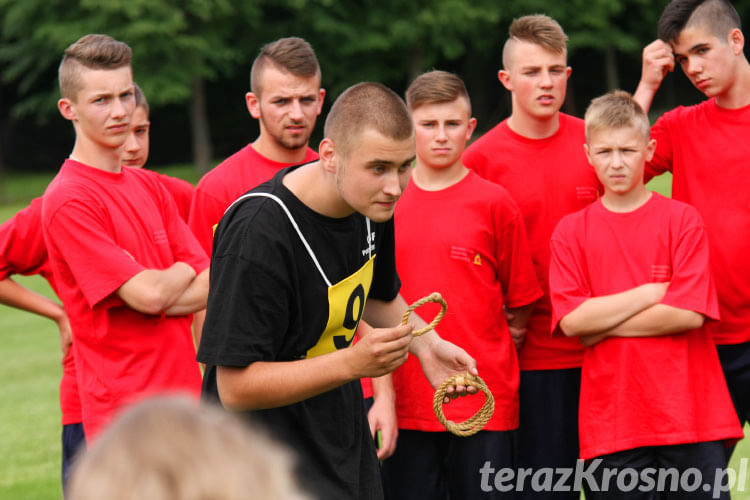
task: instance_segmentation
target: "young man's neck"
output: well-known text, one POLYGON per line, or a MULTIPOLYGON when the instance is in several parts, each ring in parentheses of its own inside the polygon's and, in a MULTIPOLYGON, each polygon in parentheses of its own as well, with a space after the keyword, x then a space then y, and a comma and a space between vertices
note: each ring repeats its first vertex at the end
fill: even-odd
POLYGON ((279 144, 272 138, 270 138, 261 133, 257 139, 251 144, 254 150, 263 157, 276 162, 282 163, 295 164, 303 162, 307 154, 308 144, 296 149, 288 149, 279 144))
POLYGON ((740 63, 736 80, 724 94, 715 96, 716 105, 725 109, 738 109, 750 105, 750 64, 744 57, 740 63))
POLYGON ((317 161, 300 166, 284 176, 282 184, 294 194, 302 203, 315 212, 331 218, 342 218, 351 215, 354 211, 348 206, 337 192, 335 180, 329 176, 335 175, 325 171, 320 161, 317 161))
POLYGON ((646 189, 645 185, 641 183, 626 193, 615 193, 605 189, 605 193, 602 197, 602 203, 606 209, 612 212, 621 213, 626 213, 634 211, 644 205, 651 197, 652 193, 646 189))
POLYGON ((421 189, 427 191, 437 191, 445 189, 456 184, 466 177, 469 171, 460 161, 450 167, 442 168, 433 168, 423 163, 417 157, 417 163, 412 173, 412 181, 421 189))
POLYGON ((508 120, 508 125, 512 131, 524 137, 531 139, 544 139, 553 135, 558 131, 560 123, 559 118, 559 110, 549 117, 537 118, 514 110, 508 120))
POLYGON ((118 148, 110 148, 91 143, 78 137, 69 158, 73 160, 91 167, 113 173, 120 173, 122 169, 122 165, 118 148))

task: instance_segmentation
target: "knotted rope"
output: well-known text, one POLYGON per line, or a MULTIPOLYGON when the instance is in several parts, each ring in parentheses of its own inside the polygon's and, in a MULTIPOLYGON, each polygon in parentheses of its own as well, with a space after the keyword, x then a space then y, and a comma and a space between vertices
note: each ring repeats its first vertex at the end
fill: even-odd
MULTIPOLYGON (((448 431, 456 435, 466 437, 474 434, 483 428, 490 419, 494 411, 494 398, 483 380, 479 377, 468 373, 453 375, 443 382, 435 393, 433 401, 433 409, 437 418, 448 431), (485 403, 476 414, 465 421, 457 423, 447 419, 444 414, 442 406, 449 386, 475 386, 485 394, 485 403)), ((428 302, 435 302, 441 304, 441 310, 428 326, 413 332, 413 336, 418 336, 426 333, 433 329, 442 319, 447 309, 447 303, 437 291, 409 305, 402 318, 402 324, 406 326, 410 314, 417 308, 428 302)))

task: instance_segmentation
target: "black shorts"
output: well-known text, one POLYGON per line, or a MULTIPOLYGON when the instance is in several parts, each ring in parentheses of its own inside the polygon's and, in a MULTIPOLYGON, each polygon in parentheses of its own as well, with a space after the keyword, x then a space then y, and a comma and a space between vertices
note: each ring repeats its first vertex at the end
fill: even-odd
MULTIPOLYGON (((518 439, 518 467, 536 471, 546 468, 574 468, 579 455, 578 426, 578 411, 581 377, 581 368, 551 370, 525 370, 520 372, 520 386, 519 390, 520 404, 518 439)), ((576 491, 533 491, 525 486, 517 494, 517 498, 540 499, 567 499, 578 500, 581 494, 576 491)))
POLYGON ((494 487, 494 478, 497 470, 515 468, 514 455, 516 431, 481 431, 470 437, 459 437, 447 432, 426 432, 400 429, 395 454, 384 461, 382 467, 385 498, 389 500, 414 499, 505 499, 509 498, 508 493, 503 493, 494 487))
POLYGON ((65 491, 68 478, 70 474, 72 464, 78 452, 86 449, 86 444, 82 422, 64 425, 62 431, 62 477, 63 491, 65 491))
MULTIPOLYGON (((645 500, 730 498, 724 470, 724 445, 722 441, 712 441, 677 445, 642 447, 601 456, 593 460, 600 460, 593 471, 593 484, 587 484, 586 493, 587 500, 611 499, 645 500)), ((593 467, 593 461, 587 461, 587 466, 593 467)))

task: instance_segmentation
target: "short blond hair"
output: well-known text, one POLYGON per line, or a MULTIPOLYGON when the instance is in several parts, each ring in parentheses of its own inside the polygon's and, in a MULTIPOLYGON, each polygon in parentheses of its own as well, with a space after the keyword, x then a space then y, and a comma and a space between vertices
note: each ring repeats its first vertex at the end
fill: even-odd
POLYGON ((464 83, 461 78, 454 74, 449 72, 437 70, 433 70, 419 75, 411 84, 406 92, 406 100, 409 110, 412 111, 423 105, 430 104, 439 104, 452 102, 459 98, 464 98, 469 105, 469 110, 471 110, 471 105, 468 93, 464 83))
POLYGON ((650 135, 650 124, 646 114, 639 104, 635 101, 630 93, 620 90, 615 90, 592 100, 585 113, 585 125, 586 139, 588 143, 591 133, 609 129, 637 128, 643 135, 648 142, 650 135))
POLYGON ((403 99, 390 89, 381 84, 372 82, 363 82, 350 87, 337 98, 326 118, 324 129, 324 136, 332 140, 337 150, 343 157, 347 157, 355 142, 365 130, 371 129, 388 138, 401 141, 408 139, 413 136, 414 129, 410 114, 403 99))
POLYGON ((105 34, 90 34, 84 36, 66 48, 58 70, 58 77, 61 96, 75 102, 78 93, 83 87, 81 80, 81 68, 98 69, 117 69, 131 65, 132 55, 132 50, 126 43, 116 40, 105 34))
POLYGON ((509 28, 509 36, 503 48, 502 60, 504 68, 508 69, 510 62, 510 53, 514 44, 520 41, 534 44, 542 47, 551 52, 559 54, 565 54, 567 49, 567 36, 558 22, 549 16, 542 14, 534 14, 521 17, 513 20, 509 28))
POLYGON ((188 499, 243 500, 250 498, 273 500, 310 500, 308 496, 301 493, 292 477, 292 462, 290 453, 262 432, 238 420, 237 416, 215 407, 198 407, 198 403, 185 397, 160 397, 139 403, 116 420, 74 464, 66 497, 73 500, 183 500, 188 499))

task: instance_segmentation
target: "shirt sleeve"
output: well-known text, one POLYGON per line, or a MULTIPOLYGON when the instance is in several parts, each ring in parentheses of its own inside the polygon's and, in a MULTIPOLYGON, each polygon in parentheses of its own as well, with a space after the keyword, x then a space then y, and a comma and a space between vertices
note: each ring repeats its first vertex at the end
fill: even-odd
POLYGON ((644 172, 644 183, 648 182, 654 177, 658 176, 668 171, 672 172, 672 149, 671 136, 669 128, 669 118, 672 114, 668 113, 658 119, 651 129, 651 138, 656 140, 656 149, 651 161, 647 162, 644 172))
POLYGON ((567 226, 565 217, 558 225, 553 233, 550 244, 551 254, 549 277, 550 299, 552 308, 551 325, 552 333, 556 329, 560 320, 587 300, 593 296, 590 285, 583 270, 580 253, 575 250, 580 245, 574 240, 574 236, 567 226))
POLYGON ((689 206, 682 218, 678 234, 672 236, 673 246, 671 250, 672 256, 672 273, 668 290, 660 303, 700 313, 710 318, 719 319, 719 309, 717 295, 710 268, 709 251, 709 246, 702 220, 697 212, 689 206))
POLYGON ((238 214, 220 228, 211 265, 210 286, 205 323, 198 353, 198 361, 215 365, 244 367, 256 361, 277 361, 291 320, 290 311, 294 310, 292 288, 284 262, 289 260, 289 252, 284 250, 283 245, 271 243, 265 236, 263 245, 254 245, 248 242, 257 241, 269 229, 260 226, 259 216, 254 219, 245 212, 238 214))
POLYGON ((94 307, 128 280, 145 268, 113 240, 106 225, 106 209, 96 204, 94 200, 77 198, 65 201, 60 205, 51 209, 45 206, 45 212, 50 215, 44 217, 45 240, 51 253, 53 245, 59 254, 58 258, 69 268, 90 307, 94 307))
POLYGON ((368 297, 385 301, 390 301, 396 298, 401 288, 401 282, 396 269, 395 250, 395 235, 394 222, 393 217, 382 225, 383 230, 378 239, 379 243, 376 250, 376 255, 373 280, 368 297))
POLYGON ((41 214, 42 198, 37 198, 27 207, 21 210, 13 217, 0 226, 0 279, 5 279, 14 274, 20 274, 31 275, 41 273, 47 261, 47 253, 42 231, 41 214))

